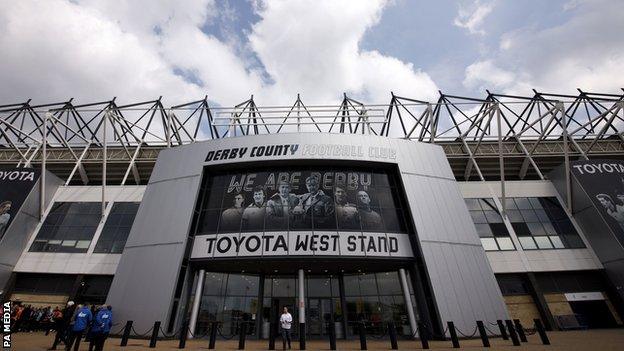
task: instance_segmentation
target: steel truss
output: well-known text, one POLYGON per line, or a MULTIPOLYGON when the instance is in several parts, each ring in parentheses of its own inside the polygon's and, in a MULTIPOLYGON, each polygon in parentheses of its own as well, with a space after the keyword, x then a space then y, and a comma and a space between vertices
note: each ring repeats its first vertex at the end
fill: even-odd
POLYGON ((305 105, 299 95, 291 106, 257 106, 253 97, 231 108, 211 107, 208 98, 166 108, 160 99, 119 106, 115 99, 87 104, 75 104, 73 100, 36 106, 29 101, 0 106, 0 165, 44 167, 70 184, 102 184, 104 176, 109 185, 146 184, 161 149, 207 140, 248 135, 293 132, 340 133, 377 135, 437 144, 443 147, 457 180, 544 179, 553 167, 577 159, 624 157, 623 113, 624 95, 587 92, 579 90, 577 95, 552 94, 534 91, 534 96, 517 96, 489 93, 482 99, 441 94, 436 102, 421 101, 391 94, 390 104, 364 104, 345 95, 339 105, 305 105))

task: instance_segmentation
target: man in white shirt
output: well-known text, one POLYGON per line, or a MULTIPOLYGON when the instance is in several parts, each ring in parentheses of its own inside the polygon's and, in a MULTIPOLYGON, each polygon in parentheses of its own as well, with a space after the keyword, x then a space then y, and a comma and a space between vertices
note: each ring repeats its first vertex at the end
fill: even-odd
POLYGON ((7 228, 9 222, 11 218, 11 216, 8 212, 11 210, 12 202, 7 200, 0 203, 0 238, 1 240, 7 228))
POLYGON ((283 349, 286 350, 286 341, 288 344, 288 349, 291 349, 291 334, 292 316, 288 311, 288 307, 283 307, 283 312, 280 317, 280 324, 282 333, 283 341, 283 349))

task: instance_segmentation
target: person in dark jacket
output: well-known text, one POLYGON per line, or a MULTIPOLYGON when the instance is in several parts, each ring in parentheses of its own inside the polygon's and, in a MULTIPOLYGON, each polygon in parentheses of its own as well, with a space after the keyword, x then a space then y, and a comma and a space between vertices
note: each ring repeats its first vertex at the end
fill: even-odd
POLYGON ((89 347, 89 351, 90 351, 94 348, 95 351, 102 351, 104 346, 105 341, 109 334, 113 324, 112 318, 112 310, 111 306, 103 305, 98 311, 94 320, 93 325, 91 330, 92 334, 92 338, 89 347))
POLYGON ((55 338, 52 347, 47 350, 55 350, 60 341, 67 345, 67 339, 69 331, 69 326, 75 310, 75 306, 73 301, 68 301, 66 306, 60 313, 59 317, 58 313, 54 320, 54 328, 56 332, 55 338))
POLYGON ((78 351, 80 346, 80 342, 83 335, 89 326, 93 318, 90 308, 88 303, 86 303, 74 314, 74 324, 73 324, 68 342, 66 345, 66 350, 69 351, 74 344, 74 351, 78 351))

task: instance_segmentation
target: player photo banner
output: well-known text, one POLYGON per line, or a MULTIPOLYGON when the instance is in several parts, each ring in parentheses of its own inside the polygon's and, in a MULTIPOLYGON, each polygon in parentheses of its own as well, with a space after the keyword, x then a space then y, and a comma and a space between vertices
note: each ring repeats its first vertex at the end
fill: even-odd
POLYGON ((2 239, 7 229, 28 195, 39 178, 40 171, 30 168, 0 168, 0 242, 2 239))
POLYGON ((242 173, 224 173, 212 175, 204 192, 202 208, 197 235, 249 232, 310 231, 345 231, 387 233, 407 233, 403 206, 397 193, 398 189, 391 176, 384 171, 363 171, 343 168, 333 169, 314 168, 310 169, 278 168, 276 169, 242 173))
POLYGON ((619 242, 624 246, 624 161, 612 160, 591 160, 589 161, 575 161, 571 163, 571 170, 573 174, 590 198, 609 226, 619 242))

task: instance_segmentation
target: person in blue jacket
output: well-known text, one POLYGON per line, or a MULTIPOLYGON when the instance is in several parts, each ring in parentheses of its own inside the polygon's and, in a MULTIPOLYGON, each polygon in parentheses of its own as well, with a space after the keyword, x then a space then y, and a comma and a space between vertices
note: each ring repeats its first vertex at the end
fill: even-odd
POLYGON ((89 303, 85 303, 84 305, 75 312, 73 324, 68 342, 66 345, 66 350, 69 351, 74 344, 74 351, 78 351, 80 346, 80 342, 83 335, 88 328, 93 318, 92 314, 89 307, 89 303))
POLYGON ((112 309, 110 305, 103 305, 98 311, 95 318, 91 331, 93 335, 89 347, 90 351, 95 347, 95 351, 102 351, 104 346, 105 341, 110 333, 111 328, 113 324, 112 317, 112 309))

